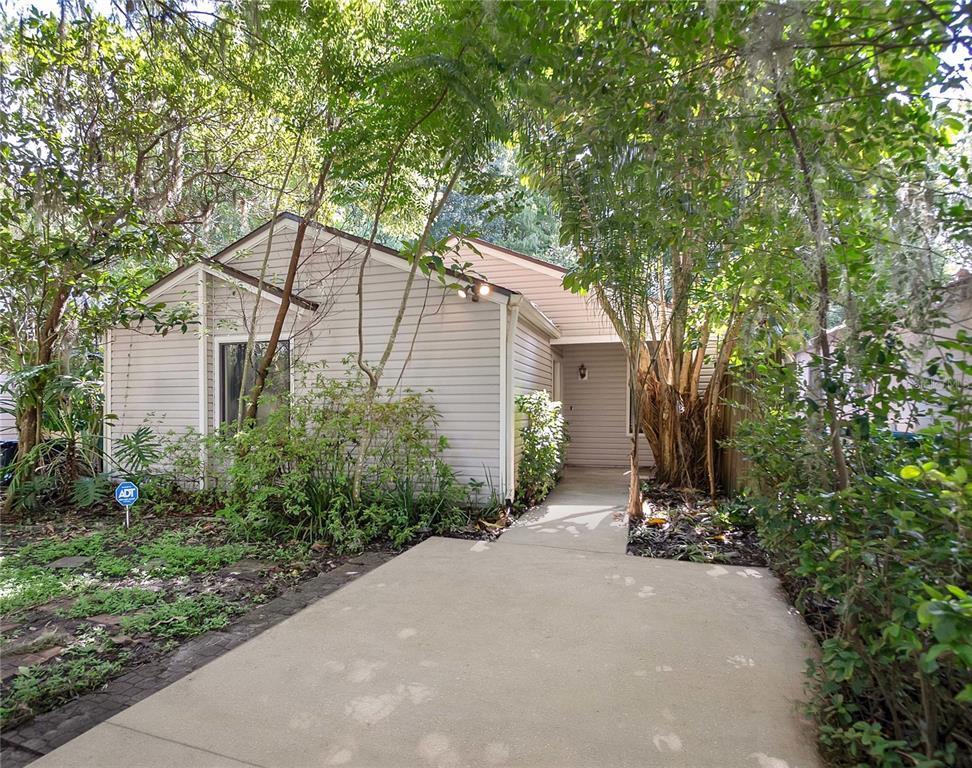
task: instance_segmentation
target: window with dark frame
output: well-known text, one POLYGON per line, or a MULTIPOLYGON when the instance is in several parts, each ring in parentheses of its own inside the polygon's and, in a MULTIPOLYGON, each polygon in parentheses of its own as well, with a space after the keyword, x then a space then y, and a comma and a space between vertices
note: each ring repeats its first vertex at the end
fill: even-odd
MULTIPOLYGON (((243 373, 243 364, 247 346, 246 342, 220 343, 219 354, 220 376, 220 418, 222 423, 231 423, 236 421, 239 416, 241 386, 243 373)), ((279 341, 276 354, 268 373, 267 380, 259 402, 257 413, 257 423, 263 423, 290 391, 290 370, 291 366, 289 341, 279 341)), ((244 402, 255 381, 255 370, 266 351, 268 342, 259 341, 254 344, 252 356, 247 367, 246 380, 243 390, 244 394, 244 402)))

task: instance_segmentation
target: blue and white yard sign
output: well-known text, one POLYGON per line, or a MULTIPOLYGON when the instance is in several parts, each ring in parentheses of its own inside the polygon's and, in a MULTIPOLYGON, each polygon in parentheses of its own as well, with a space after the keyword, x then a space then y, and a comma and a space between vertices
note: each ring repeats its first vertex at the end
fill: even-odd
POLYGON ((126 528, 130 523, 130 512, 131 506, 135 504, 139 497, 139 491, 137 486, 133 483, 129 481, 124 481, 116 487, 114 494, 116 501, 125 507, 126 517, 126 528))

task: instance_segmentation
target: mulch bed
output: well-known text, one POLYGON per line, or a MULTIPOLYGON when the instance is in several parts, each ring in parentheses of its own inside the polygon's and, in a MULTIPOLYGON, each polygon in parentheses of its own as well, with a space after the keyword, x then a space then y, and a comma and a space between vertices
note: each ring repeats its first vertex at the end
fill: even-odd
POLYGON ((637 556, 756 567, 768 566, 768 558, 759 543, 754 527, 739 508, 691 489, 674 488, 650 482, 643 487, 643 519, 630 525, 629 532, 628 553, 637 556))

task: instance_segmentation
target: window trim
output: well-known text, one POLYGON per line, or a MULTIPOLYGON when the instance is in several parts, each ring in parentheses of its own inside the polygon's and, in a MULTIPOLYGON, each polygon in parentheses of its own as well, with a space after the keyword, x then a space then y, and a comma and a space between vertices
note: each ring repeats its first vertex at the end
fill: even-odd
MULTIPOLYGON (((212 426, 214 430, 218 431, 222 424, 222 404, 221 400, 222 378, 222 368, 220 352, 222 345, 245 343, 249 340, 249 334, 231 334, 212 337, 213 347, 211 357, 213 365, 213 407, 212 426)), ((290 333, 282 333, 278 341, 290 343, 290 371, 289 380, 290 394, 294 393, 295 378, 294 351, 290 333)), ((269 343, 269 336, 255 335, 253 343, 269 343)))

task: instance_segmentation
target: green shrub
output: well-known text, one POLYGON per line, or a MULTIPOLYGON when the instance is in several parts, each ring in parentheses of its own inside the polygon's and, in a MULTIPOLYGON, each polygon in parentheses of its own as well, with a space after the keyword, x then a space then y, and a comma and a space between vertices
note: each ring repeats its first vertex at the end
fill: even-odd
POLYGON ((526 418, 519 432, 521 452, 517 468, 517 500, 528 505, 539 503, 553 488, 564 457, 564 452, 568 439, 561 403, 550 400, 546 391, 542 390, 525 395, 517 395, 515 399, 516 408, 526 418))
POLYGON ((896 376, 873 376, 873 386, 854 386, 868 359, 854 370, 843 366, 827 386, 839 402, 844 423, 842 440, 853 475, 847 490, 835 491, 831 480, 827 436, 817 405, 808 397, 795 397, 791 370, 761 371, 762 405, 758 417, 742 425, 735 442, 749 460, 760 539, 798 606, 821 641, 821 659, 810 663, 814 694, 811 707, 825 753, 837 765, 913 766, 968 766, 972 743, 972 601, 968 596, 972 574, 972 462, 969 451, 970 396, 947 366, 933 386, 903 381, 897 374, 905 365, 890 356, 891 343, 879 345, 881 366, 896 371, 896 376), (936 421, 912 439, 893 435, 885 424, 911 403, 933 403, 936 421))
POLYGON ((223 504, 221 513, 248 535, 328 541, 340 550, 356 551, 372 540, 381 539, 398 546, 426 531, 441 532, 469 520, 464 508, 468 494, 441 456, 448 442, 437 433, 438 415, 433 405, 417 392, 386 392, 369 408, 361 380, 351 375, 334 378, 319 376, 306 394, 292 399, 286 408, 275 409, 262 424, 253 425, 235 435, 226 429, 208 443, 212 465, 226 467, 222 482, 223 504), (369 443, 360 497, 355 501, 351 485, 361 443, 369 443))

